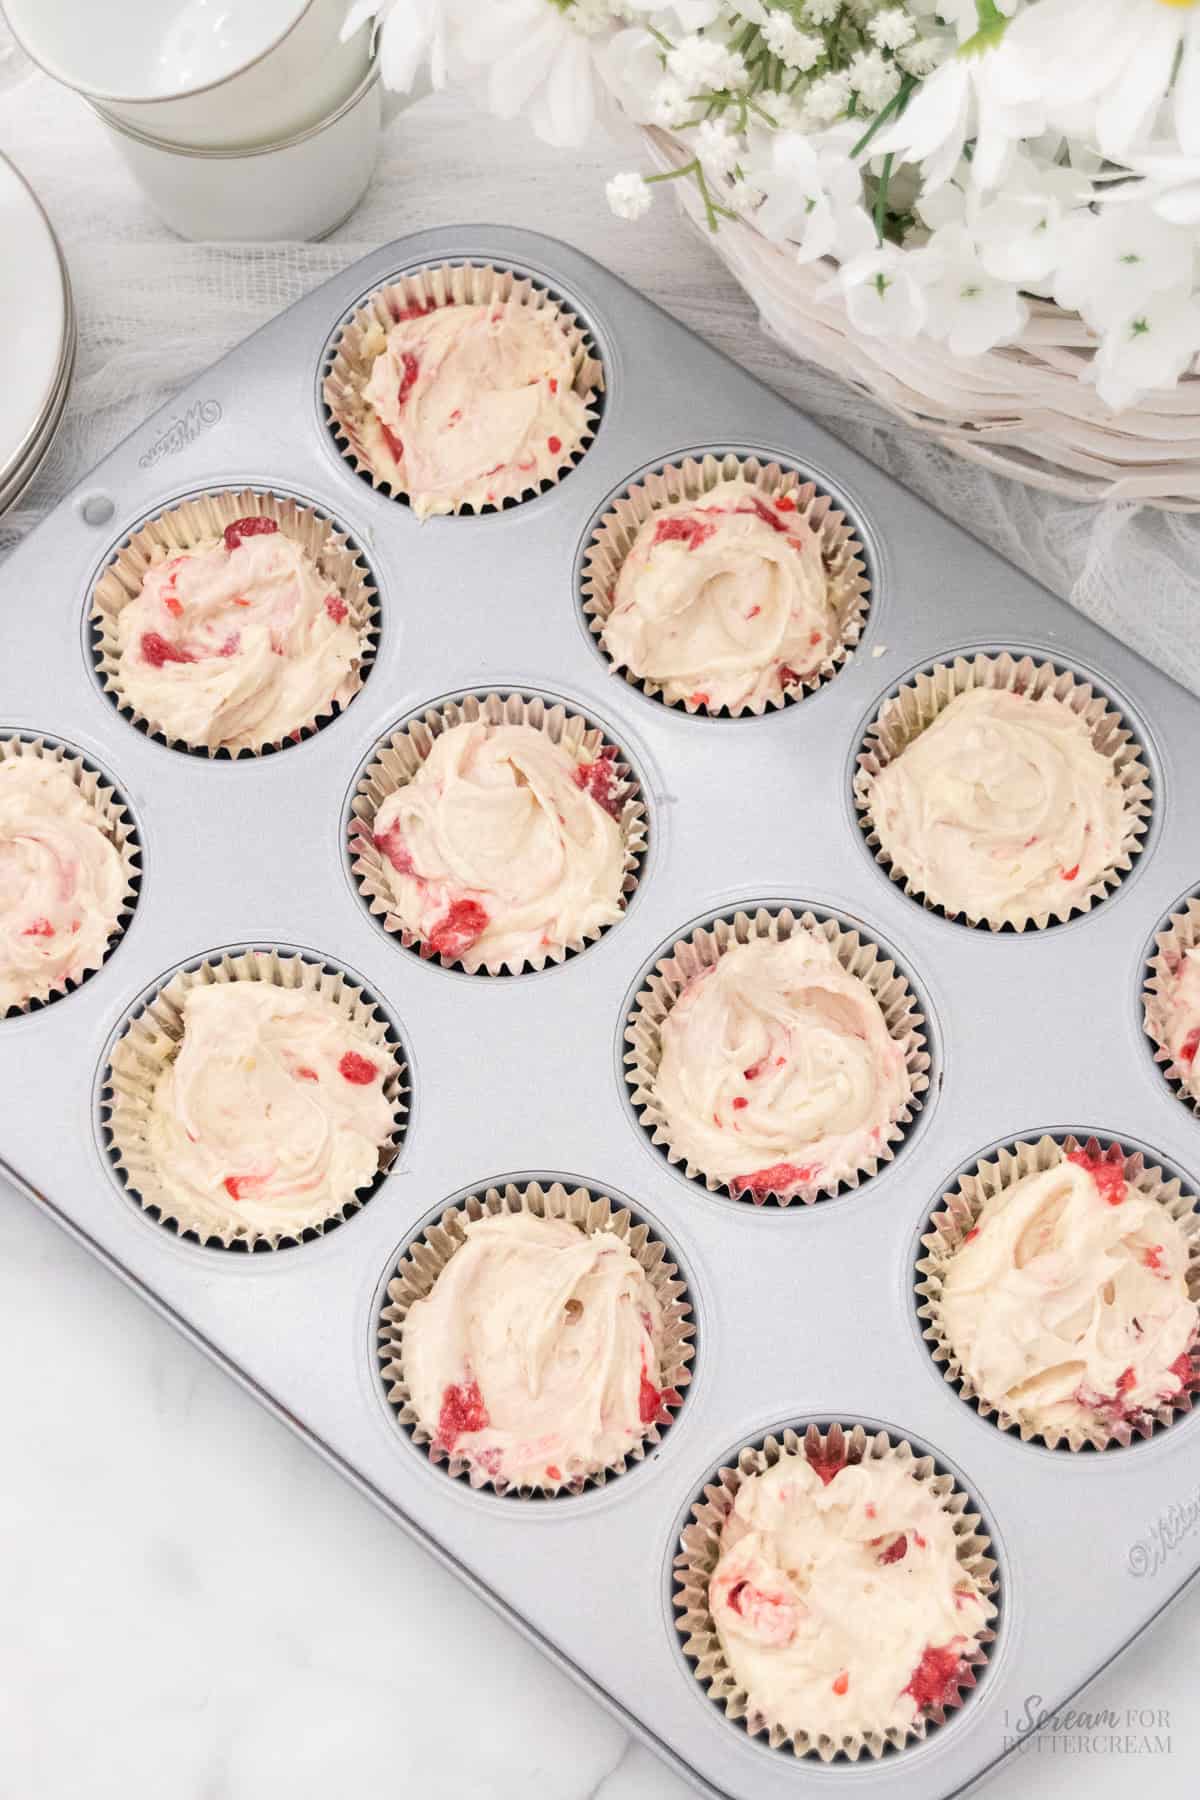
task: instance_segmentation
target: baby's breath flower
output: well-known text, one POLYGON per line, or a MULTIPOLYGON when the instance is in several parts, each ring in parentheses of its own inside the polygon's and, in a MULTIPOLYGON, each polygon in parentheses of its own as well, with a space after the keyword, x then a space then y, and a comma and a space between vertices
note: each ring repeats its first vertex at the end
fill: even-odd
POLYGON ((824 40, 818 35, 801 31, 787 15, 781 12, 772 12, 763 28, 763 38, 769 50, 789 67, 803 72, 812 68, 825 52, 824 40))
POLYGON ((832 23, 841 9, 842 0, 806 0, 803 12, 805 22, 817 26, 832 23))
POLYGON ((918 38, 896 51, 896 62, 906 73, 920 78, 932 72, 945 59, 946 49, 944 41, 936 37, 918 38))
POLYGON ((702 163, 713 172, 724 175, 732 171, 742 153, 739 141, 724 121, 709 121, 702 122, 696 133, 696 151, 702 163))
POLYGON ((666 129, 682 126, 692 114, 693 109, 686 90, 677 80, 666 76, 655 88, 651 96, 650 109, 654 122, 666 129))
POLYGON ((820 77, 810 85, 804 97, 804 111, 809 119, 820 124, 832 122, 844 112, 849 102, 851 91, 851 82, 848 72, 836 71, 820 77))
POLYGON ((902 6, 891 6, 877 13, 867 24, 867 33, 879 47, 895 50, 911 43, 916 36, 916 26, 902 6))
POLYGON ((886 60, 878 49, 859 51, 852 57, 848 69, 850 84, 857 94, 865 110, 877 113, 898 91, 901 78, 893 63, 886 60))
POLYGON ((606 185, 606 196, 612 212, 618 217, 633 221, 640 219, 650 208, 653 196, 652 191, 643 176, 635 172, 622 172, 611 178, 606 185))
POLYGON ((745 62, 740 53, 729 50, 718 40, 692 34, 684 38, 667 53, 668 73, 691 92, 701 89, 713 90, 737 87, 745 81, 747 73, 745 62))

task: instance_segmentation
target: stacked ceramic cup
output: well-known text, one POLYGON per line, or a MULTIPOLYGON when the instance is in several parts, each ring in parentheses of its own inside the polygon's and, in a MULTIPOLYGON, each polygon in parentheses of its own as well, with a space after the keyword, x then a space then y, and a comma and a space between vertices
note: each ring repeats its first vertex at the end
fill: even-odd
POLYGON ((2 0, 11 30, 29 56, 51 76, 80 93, 103 121, 139 184, 166 223, 186 238, 254 241, 322 238, 351 214, 367 187, 377 156, 384 107, 368 22, 342 41, 349 0, 2 0))

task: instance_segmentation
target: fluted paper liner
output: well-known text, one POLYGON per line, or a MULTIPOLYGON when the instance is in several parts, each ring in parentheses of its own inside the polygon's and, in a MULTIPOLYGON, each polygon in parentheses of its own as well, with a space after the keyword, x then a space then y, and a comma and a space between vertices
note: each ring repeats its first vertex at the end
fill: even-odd
POLYGON ((1149 962, 1149 972, 1142 995, 1145 1032, 1152 1042, 1156 1062, 1162 1066, 1164 1075, 1182 1102, 1200 1117, 1200 1095, 1190 1087, 1200 1069, 1200 1056, 1191 1065, 1178 1062, 1166 1043, 1163 1010, 1183 958, 1200 940, 1200 897, 1190 896, 1180 910, 1171 915, 1155 937, 1155 951, 1149 962))
MULTIPOLYGON (((946 1193, 930 1221, 931 1230, 921 1238, 922 1251, 916 1262, 916 1291, 924 1335, 947 1383, 1002 1430, 1017 1432, 1021 1439, 1072 1451, 1127 1446, 1135 1436, 1147 1437, 1193 1405, 1193 1390, 1185 1386, 1177 1397, 1163 1402, 1155 1411, 1113 1422, 1107 1431, 1097 1422, 1088 1428, 1041 1432, 980 1392, 961 1365, 941 1319, 940 1304, 948 1264, 975 1225, 987 1201, 1028 1175, 1044 1172, 1061 1164, 1069 1153, 1082 1148, 1088 1155, 1102 1155, 1111 1148, 1093 1137, 1085 1141, 1069 1134, 1017 1141, 977 1164, 946 1193)), ((1182 1228, 1189 1247, 1188 1290, 1193 1302, 1200 1302, 1200 1220, 1194 1196, 1183 1190, 1179 1178, 1168 1178, 1159 1167, 1147 1164, 1141 1152, 1125 1153, 1118 1144, 1127 1184, 1158 1203, 1182 1228)), ((1195 1383, 1200 1386, 1200 1344, 1191 1346, 1195 1383)))
POLYGON ((864 550, 853 526, 830 496, 792 467, 729 453, 668 464, 625 489, 599 521, 585 550, 582 574, 583 611, 603 654, 630 684, 663 703, 696 714, 708 714, 709 708, 690 699, 667 701, 661 683, 639 676, 610 657, 601 635, 614 607, 617 580, 640 528, 658 509, 686 500, 699 500, 721 482, 743 477, 769 499, 786 492, 796 500, 796 523, 806 525, 819 536, 834 616, 835 648, 817 669, 762 699, 712 711, 712 716, 761 715, 768 707, 779 708, 824 684, 845 664, 862 635, 871 599, 864 550))
POLYGON ((213 490, 168 509, 142 525, 123 543, 96 583, 91 602, 93 653, 104 686, 125 716, 149 735, 163 738, 169 745, 218 756, 253 754, 310 736, 343 709, 358 692, 374 658, 378 623, 377 598, 370 571, 341 528, 327 515, 300 502, 268 492, 249 490, 213 490), (220 538, 228 524, 252 515, 274 519, 281 534, 295 541, 346 602, 348 619, 360 634, 361 649, 326 709, 298 723, 281 741, 260 739, 228 746, 182 739, 165 722, 145 716, 126 699, 121 682, 117 621, 125 606, 140 593, 149 568, 207 539, 220 538))
POLYGON ((1027 655, 1017 658, 1007 652, 996 656, 982 654, 937 664, 906 682, 896 695, 887 700, 868 729, 860 754, 853 788, 860 822, 876 860, 908 894, 944 917, 999 932, 1010 921, 972 918, 962 911, 952 911, 927 894, 890 860, 870 816, 871 791, 875 777, 929 726, 953 699, 977 687, 1004 689, 1038 698, 1049 693, 1072 708, 1087 724, 1095 749, 1111 762, 1124 793, 1126 833, 1114 865, 1081 893, 1068 895, 1061 906, 1011 923, 1013 929, 1041 928, 1085 912, 1117 887, 1141 850, 1152 807, 1150 777, 1139 741, 1114 705, 1087 680, 1027 655))
MULTIPOLYGON (((482 721, 488 725, 527 725, 546 733, 551 741, 595 760, 604 750, 614 751, 615 795, 622 807, 617 820, 624 844, 623 908, 637 886, 647 845, 646 809, 639 782, 619 746, 600 729, 562 704, 516 693, 469 694, 426 711, 384 740, 355 787, 349 833, 353 872, 368 907, 403 944, 428 959, 435 954, 403 922, 396 912, 382 856, 373 842, 374 821, 384 800, 411 781, 440 735, 458 725, 482 721)), ((610 925, 593 930, 568 944, 546 947, 541 953, 517 962, 498 957, 481 965, 474 973, 515 974, 562 961, 611 929, 610 925)), ((438 954, 437 960, 445 967, 461 966, 461 958, 438 954)))
POLYGON ((47 1005, 76 989, 107 960, 128 924, 137 900, 141 876, 139 863, 140 847, 133 822, 123 799, 104 776, 82 758, 51 738, 0 735, 0 761, 14 761, 24 758, 52 761, 68 774, 93 811, 97 826, 119 854, 125 881, 116 917, 99 961, 87 963, 78 976, 34 994, 0 1012, 0 1019, 20 1016, 37 1007, 47 1005))
POLYGON ((903 1047, 911 1089, 907 1105, 887 1126, 876 1155, 865 1158, 858 1168, 835 1182, 819 1181, 789 1197, 774 1196, 784 1206, 794 1197, 808 1204, 856 1187, 894 1157, 923 1101, 931 1064, 924 1032, 925 1021, 908 980, 878 946, 855 930, 844 931, 835 919, 785 907, 738 911, 731 918, 721 917, 676 941, 638 990, 626 1028, 625 1076, 643 1129, 664 1149, 671 1164, 682 1164, 689 1179, 703 1180, 708 1189, 763 1204, 763 1198, 701 1170, 671 1143, 670 1123, 658 1105, 654 1091, 662 1050, 661 1027, 685 987, 735 943, 744 944, 754 938, 786 940, 796 931, 806 932, 831 946, 843 970, 863 981, 878 1003, 892 1039, 903 1047))
POLYGON ((650 1228, 600 1190, 554 1182, 546 1187, 535 1181, 525 1185, 492 1186, 453 1205, 408 1243, 387 1286, 376 1330, 381 1375, 388 1404, 415 1444, 426 1449, 432 1462, 474 1487, 521 1497, 574 1495, 591 1486, 599 1486, 641 1460, 660 1442, 666 1425, 656 1421, 646 1426, 644 1438, 616 1463, 562 1482, 516 1488, 436 1444, 414 1407, 403 1372, 403 1337, 410 1306, 429 1295, 446 1264, 466 1240, 466 1226, 488 1216, 526 1212, 538 1217, 569 1220, 589 1235, 606 1231, 625 1243, 651 1283, 660 1304, 662 1328, 659 1374, 663 1408, 672 1412, 682 1405, 691 1376, 694 1329, 689 1293, 667 1246, 650 1228))
MULTIPOLYGON (((124 1028, 115 1045, 103 1079, 102 1104, 105 1134, 115 1163, 131 1196, 164 1225, 222 1249, 273 1250, 299 1241, 284 1232, 265 1233, 243 1224, 222 1232, 206 1220, 188 1216, 162 1186, 146 1135, 156 1083, 180 1049, 184 1034, 183 1006, 187 993, 198 986, 241 981, 265 981, 286 989, 301 989, 333 1005, 391 1059, 393 1066, 382 1091, 393 1106, 394 1130, 379 1152, 379 1177, 388 1172, 397 1157, 405 1130, 407 1071, 402 1046, 396 1042, 373 997, 343 973, 296 954, 264 949, 232 951, 175 972, 124 1028)), ((304 1242, 347 1218, 364 1206, 375 1190, 373 1186, 350 1193, 321 1220, 303 1228, 304 1242)))
POLYGON ((962 1704, 964 1692, 975 1686, 995 1634, 989 1625, 980 1634, 978 1648, 965 1657, 961 1685, 951 1702, 918 1713, 910 1726, 881 1733, 831 1735, 789 1731, 763 1714, 728 1665, 709 1605, 709 1582, 720 1556, 722 1533, 743 1481, 774 1466, 784 1453, 802 1454, 811 1462, 898 1461, 929 1486, 952 1521, 961 1568, 974 1579, 985 1598, 998 1593, 997 1571, 979 1513, 968 1510, 971 1501, 949 1473, 939 1470, 935 1458, 882 1431, 870 1433, 861 1425, 833 1424, 823 1430, 816 1423, 746 1444, 714 1475, 694 1501, 674 1561, 673 1603, 678 1615, 675 1624, 694 1675, 731 1721, 742 1726, 752 1738, 765 1733, 770 1747, 829 1762, 839 1755, 855 1762, 864 1752, 875 1758, 926 1736, 930 1726, 944 1724, 947 1712, 962 1704))
POLYGON ((534 278, 480 263, 431 265, 377 288, 359 307, 337 334, 322 392, 338 447, 357 472, 393 498, 408 503, 412 496, 376 467, 366 435, 368 408, 363 395, 374 361, 384 348, 388 331, 414 306, 426 310, 452 304, 484 304, 514 300, 550 314, 559 323, 572 353, 574 389, 585 402, 584 430, 576 442, 563 441, 561 452, 540 451, 534 471, 505 468, 496 479, 494 500, 481 510, 468 502, 457 502, 452 512, 469 514, 533 496, 559 480, 578 460, 594 436, 604 382, 602 366, 591 345, 590 335, 565 300, 555 297, 534 278))

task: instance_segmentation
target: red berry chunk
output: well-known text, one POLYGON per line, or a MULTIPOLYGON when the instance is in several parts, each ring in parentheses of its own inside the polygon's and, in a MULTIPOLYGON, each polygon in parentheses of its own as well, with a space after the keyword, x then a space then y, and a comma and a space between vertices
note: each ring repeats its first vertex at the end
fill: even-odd
POLYGON ((639 1416, 642 1423, 647 1425, 655 1421, 661 1410, 661 1393, 650 1380, 643 1364, 639 1388, 639 1416))
POLYGON ((232 1175, 225 1178, 222 1184, 231 1199, 236 1202, 253 1193, 262 1183, 262 1177, 250 1175, 240 1176, 232 1175))
POLYGON ((1069 1154, 1067 1160, 1084 1170, 1091 1175, 1103 1199, 1110 1205, 1120 1205, 1126 1197, 1126 1183, 1124 1175, 1124 1158, 1120 1147, 1115 1145, 1096 1157, 1081 1149, 1069 1154))
POLYGON ((319 1076, 317 1071, 307 1066, 297 1066, 294 1072, 296 1078, 302 1080, 314 1082, 319 1082, 319 1076))
POLYGON ((232 552, 244 538, 256 535, 269 535, 278 532, 278 525, 275 520, 259 515, 253 515, 234 521, 226 527, 224 533, 224 543, 227 551, 232 552))
POLYGON ((784 1162, 749 1174, 734 1177, 732 1185, 736 1191, 748 1190, 755 1201, 761 1203, 770 1193, 783 1194, 812 1180, 814 1172, 809 1166, 798 1166, 784 1162))
POLYGON ((402 353, 403 371, 402 381, 398 391, 398 405, 403 408, 419 376, 419 361, 415 355, 407 351, 402 353))
POLYGON ((847 1464, 845 1455, 837 1456, 827 1446, 812 1453, 806 1451, 806 1458, 810 1466, 822 1481, 823 1485, 829 1485, 847 1464))
POLYGON ((184 610, 182 604, 174 594, 165 594, 163 598, 166 610, 175 618, 181 617, 184 610))
POLYGON ((797 509, 797 503, 793 495, 789 493, 776 495, 773 503, 777 511, 792 511, 797 509))
POLYGON ((802 675, 789 665, 781 664, 779 672, 779 678, 782 685, 787 686, 799 684, 802 679, 802 675))
POLYGON ((1075 880, 1079 873, 1080 864, 1077 863, 1069 869, 1063 869, 1060 873, 1063 880, 1069 882, 1075 880))
POLYGON ((1163 1245, 1152 1245, 1145 1250, 1142 1258, 1143 1264, 1156 1273, 1162 1272, 1163 1245))
POLYGON ((408 874, 414 872, 414 863, 400 832, 398 824, 394 824, 387 831, 375 835, 373 839, 374 846, 392 865, 399 873, 408 874))
POLYGON ((752 1081, 757 1079, 762 1073, 766 1063, 765 1057, 743 1070, 743 1076, 746 1081, 752 1081))
POLYGON ((954 1701, 961 1685, 973 1685, 973 1677, 958 1651, 949 1645, 937 1647, 927 1647, 904 1692, 912 1696, 919 1711, 944 1706, 954 1701))
POLYGON ((21 935, 26 936, 48 938, 55 936, 55 929, 48 918, 40 916, 33 920, 29 926, 25 928, 21 935))
POLYGON ((346 619, 348 610, 346 603, 339 593, 332 592, 325 597, 324 608, 331 621, 338 625, 346 619))
POLYGON ((375 1078, 378 1073, 378 1066, 369 1059, 354 1051, 349 1051, 343 1055, 338 1064, 339 1072, 346 1081, 354 1085, 369 1085, 375 1078))
POLYGON ((1131 1365, 1125 1369, 1118 1378, 1116 1385, 1117 1393, 1127 1393, 1136 1383, 1136 1373, 1131 1365))
POLYGON ((194 655, 155 632, 142 633, 140 644, 142 659, 153 667, 161 668, 167 663, 191 663, 197 660, 194 655))
POLYGON ((477 1380, 470 1378, 459 1385, 451 1384, 444 1391, 439 1416, 436 1443, 447 1451, 453 1451, 461 1435, 482 1430, 489 1426, 490 1420, 477 1380))
POLYGON ((1196 1373, 1190 1352, 1185 1350, 1169 1366, 1170 1372, 1176 1376, 1184 1389, 1198 1385, 1196 1373))
POLYGON ((748 1107, 749 1101, 743 1096, 737 1096, 733 1099, 732 1106, 734 1110, 742 1110, 748 1107))
POLYGON ((479 939, 488 924, 489 915, 478 902, 469 899, 454 902, 445 917, 433 927, 426 940, 432 952, 451 957, 459 956, 479 939))
POLYGON ((848 1690, 849 1684, 849 1677, 848 1672, 843 1670, 834 1680, 832 1684, 832 1688, 834 1693, 840 1696, 845 1695, 848 1690))
POLYGON ((382 435, 393 458, 397 463, 402 462, 404 455, 404 443, 390 429, 381 418, 379 424, 382 435))
POLYGON ((403 308, 398 308, 393 300, 390 310, 395 322, 399 323, 421 318, 434 309, 434 303, 413 303, 403 308))
POLYGON ((557 435, 552 435, 547 439, 548 448, 551 454, 557 455, 561 453, 562 449, 562 441, 557 435))
POLYGON ((591 796, 601 808, 615 818, 619 817, 622 801, 612 792, 616 776, 612 760, 603 754, 592 762, 577 765, 573 772, 573 780, 576 785, 591 796))
POLYGON ((739 506, 736 510, 740 513, 753 512, 778 533, 786 533, 788 529, 787 525, 777 517, 776 513, 756 495, 750 497, 750 504, 746 506, 739 506))
POLYGON ((1178 1059, 1181 1063, 1192 1063, 1195 1059, 1197 1052, 1200 1048, 1200 1026, 1188 1033, 1179 1050, 1178 1059))
POLYGON ((553 1481, 560 1482, 562 1479, 562 1473, 558 1466, 553 1464, 547 1464, 545 1470, 546 1476, 553 1481))
POLYGON ((906 1534, 900 1533, 890 1545, 879 1554, 877 1561, 883 1565, 890 1565, 903 1559, 906 1555, 908 1546, 906 1534))
POLYGON ((671 517, 660 519, 656 525, 654 544, 670 541, 683 541, 689 550, 694 550, 716 532, 716 526, 693 517, 671 517))

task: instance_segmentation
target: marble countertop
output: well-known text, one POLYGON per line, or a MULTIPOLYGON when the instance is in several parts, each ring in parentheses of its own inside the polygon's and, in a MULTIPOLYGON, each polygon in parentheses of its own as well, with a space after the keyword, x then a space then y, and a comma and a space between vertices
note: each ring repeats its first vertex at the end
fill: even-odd
MULTIPOLYGON (((5 1450, 0 1523, 0 1800, 328 1800, 329 1794, 416 1793, 434 1800, 503 1800, 536 1793, 557 1800, 682 1800, 688 1790, 610 1717, 24 1200, 0 1186, 0 1388, 5 1450)), ((701 244, 665 209, 654 237, 609 218, 599 187, 615 156, 602 148, 567 165, 534 143, 521 126, 486 125, 486 145, 463 102, 442 96, 394 127, 367 207, 311 258, 314 281, 372 244, 430 223, 475 216, 554 230, 612 266, 797 399, 811 399, 821 382, 758 335, 749 305, 701 244)), ((1192 1591, 1077 1703, 1123 1721, 1071 1742, 1049 1733, 986 1781, 991 1799, 1125 1794, 1131 1781, 1157 1800, 1193 1795, 1200 1730, 1192 1696, 1200 1661, 1200 1590, 1192 1591)), ((76 184, 96 183, 108 155, 112 209, 66 246, 84 319, 116 252, 146 257, 169 240, 111 168, 111 153, 74 101, 47 96, 79 139, 76 184)), ((55 211, 49 139, 17 140, 0 95, 0 142, 37 182, 42 156, 55 211)), ((903 468, 905 444, 881 414, 863 446, 903 468)), ((85 405, 105 348, 86 334, 75 405, 85 405)), ((87 466, 65 462, 42 482, 33 502, 45 506, 87 466)), ((90 444, 90 461, 119 436, 117 410, 90 444)), ((253 328, 265 302, 246 303, 233 336, 253 328)), ((936 465, 925 459, 920 484, 936 487, 936 465)))

